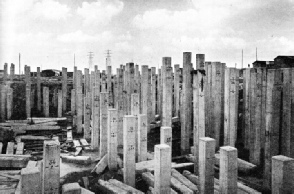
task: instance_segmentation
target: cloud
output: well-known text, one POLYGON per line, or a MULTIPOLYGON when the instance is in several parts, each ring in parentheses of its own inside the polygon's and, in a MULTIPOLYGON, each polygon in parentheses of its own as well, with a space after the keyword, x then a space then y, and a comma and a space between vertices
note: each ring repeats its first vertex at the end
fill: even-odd
POLYGON ((222 11, 218 11, 216 18, 215 11, 207 10, 199 10, 190 8, 190 9, 182 11, 173 11, 165 9, 159 9, 147 11, 141 14, 135 16, 132 22, 134 26, 142 30, 155 29, 166 30, 170 31, 183 32, 195 32, 193 31, 203 32, 209 29, 216 28, 221 25, 221 21, 225 18, 229 16, 229 13, 222 11))
POLYGON ((42 0, 42 1, 35 3, 32 9, 32 12, 35 17, 42 17, 46 19, 52 20, 56 20, 65 19, 70 16, 70 8, 66 5, 53 0, 42 0))
POLYGON ((118 52, 133 52, 133 46, 127 41, 123 41, 125 42, 119 42, 115 44, 115 50, 118 52))
POLYGON ((94 35, 90 35, 85 33, 80 30, 77 31, 65 34, 59 35, 57 36, 57 40, 61 42, 68 43, 79 43, 96 42, 101 41, 106 42, 110 41, 113 39, 113 35, 111 32, 107 31, 104 32, 100 34, 94 35))
POLYGON ((77 8, 77 14, 83 17, 86 25, 105 25, 109 24, 112 18, 117 15, 123 10, 124 4, 124 3, 118 0, 109 1, 103 0, 98 0, 96 1, 91 3, 85 2, 83 2, 82 7, 77 8))
POLYGON ((280 37, 266 38, 259 41, 258 40, 259 45, 263 45, 263 46, 262 50, 266 49, 266 50, 270 51, 277 53, 277 55, 293 55, 294 49, 294 39, 288 38, 284 36, 278 36, 280 37))

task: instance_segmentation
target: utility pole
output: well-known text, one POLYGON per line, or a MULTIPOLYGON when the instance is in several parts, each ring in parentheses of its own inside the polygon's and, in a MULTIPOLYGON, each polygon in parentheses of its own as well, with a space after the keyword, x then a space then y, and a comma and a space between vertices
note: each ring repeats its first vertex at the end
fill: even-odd
POLYGON ((257 46, 256 48, 256 62, 257 60, 257 46))
POLYGON ((75 52, 74 54, 74 68, 75 66, 75 52))
POLYGON ((93 65, 93 61, 94 53, 92 52, 88 52, 89 62, 89 71, 91 71, 93 65))
POLYGON ((242 69, 243 67, 243 48, 242 51, 242 64, 241 62, 242 65, 242 69))
POLYGON ((111 66, 111 53, 112 55, 111 50, 106 50, 106 54, 105 52, 106 56, 106 70, 107 72, 107 67, 110 66, 111 66))
POLYGON ((19 52, 19 77, 20 79, 21 71, 21 54, 19 52))

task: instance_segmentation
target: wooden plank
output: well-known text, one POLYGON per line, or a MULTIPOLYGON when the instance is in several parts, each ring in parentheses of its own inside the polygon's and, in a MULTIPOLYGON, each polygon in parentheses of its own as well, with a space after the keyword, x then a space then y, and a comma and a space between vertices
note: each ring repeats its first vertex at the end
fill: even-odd
POLYGON ((174 190, 180 193, 191 194, 193 194, 193 191, 186 186, 178 180, 176 178, 172 177, 171 178, 171 185, 174 190))
POLYGON ((155 177, 154 182, 154 189, 156 193, 168 193, 170 192, 171 176, 171 147, 165 144, 161 144, 159 145, 155 145, 154 152, 155 150, 155 158, 154 177, 155 177))
POLYGON ((93 172, 91 173, 95 172, 99 175, 100 174, 104 171, 108 164, 108 158, 107 154, 105 155, 104 155, 94 168, 91 172, 93 172))
POLYGON ((128 116, 124 116, 123 126, 124 134, 124 145, 123 149, 124 155, 124 167, 123 171, 124 183, 130 186, 135 187, 135 129, 135 121, 136 117, 131 115, 126 115, 128 116))
POLYGON ((8 142, 7 145, 6 154, 12 154, 13 156, 14 152, 14 142, 8 142))
POLYGON ((3 144, 4 143, 0 142, 0 155, 2 152, 3 144))
POLYGON ((61 128, 61 126, 41 125, 28 125, 26 126, 14 126, 13 125, 12 130, 17 131, 36 131, 51 130, 60 130, 61 128))
POLYGON ((172 177, 173 177, 179 181, 191 190, 194 192, 192 193, 199 193, 199 191, 196 185, 195 185, 188 179, 176 170, 175 169, 171 169, 172 177))
MULTIPOLYGON (((154 186, 154 175, 149 172, 145 172, 143 173, 142 174, 142 179, 147 183, 149 187, 153 188, 154 186)), ((171 187, 170 192, 171 194, 175 194, 178 192, 175 192, 171 187)))
POLYGON ((119 181, 115 179, 110 179, 109 182, 114 185, 124 190, 125 190, 130 193, 141 194, 142 194, 144 193, 134 188, 119 181))
POLYGON ((24 151, 24 143, 22 142, 18 142, 17 144, 16 153, 14 154, 21 155, 22 155, 24 151))
POLYGON ((81 146, 82 146, 84 150, 90 150, 90 146, 86 139, 82 139, 84 138, 80 139, 81 146))
POLYGON ((79 184, 80 183, 74 182, 76 183, 69 183, 62 185, 62 194, 81 194, 81 188, 79 184))
POLYGON ((128 194, 128 192, 108 182, 101 179, 99 179, 98 182, 99 186, 98 187, 102 189, 102 191, 106 192, 104 193, 115 194, 128 194))
POLYGON ((11 168, 24 168, 26 167, 29 160, 30 159, 30 155, 16 155, 0 154, 0 167, 11 168))
POLYGON ((73 140, 72 130, 68 130, 70 131, 67 131, 67 137, 66 141, 68 142, 72 142, 73 140))

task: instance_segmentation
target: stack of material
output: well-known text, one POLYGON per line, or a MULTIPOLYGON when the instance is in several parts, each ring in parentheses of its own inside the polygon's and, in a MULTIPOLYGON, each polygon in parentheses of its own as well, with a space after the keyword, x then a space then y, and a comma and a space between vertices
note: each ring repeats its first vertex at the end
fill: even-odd
MULTIPOLYGON (((5 154, 0 154, 0 168, 22 168, 26 166, 30 158, 30 155, 23 155, 24 142, 18 142, 15 146, 15 143, 13 142, 8 142, 6 146, 6 150, 5 154)), ((2 153, 2 148, 4 147, 2 142, 0 142, 0 153, 2 153)))
POLYGON ((65 139, 67 130, 71 130, 66 128, 67 122, 67 117, 59 118, 55 118, 43 117, 41 118, 33 117, 25 120, 7 120, 6 122, 0 123, 0 129, 4 129, 6 131, 10 131, 14 134, 16 143, 23 142, 24 147, 24 153, 27 154, 38 155, 42 156, 43 150, 43 141, 49 139, 54 138, 58 139, 61 143, 65 142, 66 138, 65 139))

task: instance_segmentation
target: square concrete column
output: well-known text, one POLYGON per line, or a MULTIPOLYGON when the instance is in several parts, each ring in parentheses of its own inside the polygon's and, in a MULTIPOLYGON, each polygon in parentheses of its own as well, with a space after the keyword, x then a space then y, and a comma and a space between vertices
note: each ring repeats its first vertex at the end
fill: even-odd
POLYGON ((76 97, 76 104, 77 120, 76 124, 77 126, 77 133, 82 133, 82 125, 83 109, 83 105, 82 100, 83 102, 82 86, 77 86, 76 97))
POLYGON ((236 194, 237 192, 237 179, 238 175, 237 158, 237 149, 233 147, 229 146, 225 146, 220 148, 220 176, 219 180, 220 184, 220 193, 225 194, 236 194))
POLYGON ((138 138, 137 140, 138 142, 138 162, 147 160, 147 115, 143 114, 139 114, 138 117, 138 132, 137 130, 138 136, 137 134, 138 138))
POLYGON ((130 186, 135 187, 135 121, 136 117, 132 115, 128 115, 124 116, 123 124, 123 128, 124 132, 123 137, 124 142, 123 149, 124 156, 123 160, 124 167, 123 171, 124 183, 130 186))
POLYGON ((162 77, 163 92, 162 111, 162 126, 164 126, 171 127, 172 125, 172 98, 173 94, 172 89, 172 72, 171 61, 171 57, 163 57, 162 62, 162 68, 163 72, 162 77))
POLYGON ((63 67, 62 70, 62 105, 63 103, 62 109, 65 113, 67 105, 67 68, 63 67))
POLYGON ((280 155, 272 157, 272 176, 271 174, 272 184, 271 189, 272 193, 277 194, 289 194, 294 192, 294 159, 292 158, 287 157, 285 156, 280 155))
POLYGON ((76 102, 75 101, 76 99, 75 94, 76 96, 76 91, 77 90, 73 89, 71 91, 71 115, 75 115, 76 113, 76 102))
POLYGON ((215 140, 211 138, 207 137, 203 137, 199 139, 199 156, 195 156, 200 158, 199 159, 199 172, 200 192, 202 194, 207 194, 214 193, 214 174, 215 154, 215 140))
POLYGON ((155 193, 165 194, 169 194, 171 190, 170 186, 171 184, 171 149, 168 145, 164 144, 159 144, 161 145, 155 145, 155 159, 154 178, 154 187, 155 193))
POLYGON ((60 144, 58 141, 54 140, 45 140, 44 143, 43 161, 42 172, 42 181, 43 179, 42 188, 42 193, 47 194, 55 193, 59 193, 60 179, 60 144))
POLYGON ((108 97, 108 93, 106 92, 101 92, 100 95, 100 157, 102 157, 107 153, 107 149, 108 141, 107 136, 108 124, 107 126, 108 118, 108 102, 109 98, 108 97))
POLYGON ((172 148, 172 127, 162 126, 160 129, 160 144, 165 144, 169 146, 170 146, 171 150, 172 148))
POLYGON ((62 99, 63 96, 62 95, 62 90, 58 90, 58 106, 57 111, 58 109, 57 113, 58 111, 57 115, 58 117, 62 117, 62 102, 63 104, 62 99))
POLYGON ((109 109, 108 112, 108 148, 107 146, 108 152, 108 168, 111 170, 117 170, 117 126, 117 109, 109 109))
POLYGON ((192 62, 191 64, 192 53, 190 52, 184 52, 183 55, 183 77, 182 94, 181 115, 180 119, 181 125, 181 150, 182 154, 186 154, 189 153, 190 146, 189 144, 189 140, 191 135, 192 125, 192 118, 191 118, 193 113, 192 104, 192 74, 191 76, 192 68, 192 62))
POLYGON ((49 117, 49 88, 47 87, 43 87, 43 113, 45 117, 49 117))
POLYGON ((21 179, 19 184, 21 184, 20 194, 38 194, 42 193, 41 190, 41 185, 40 172, 38 168, 36 167, 32 167, 34 168, 23 168, 21 171, 21 179))
POLYGON ((89 92, 85 98, 84 96, 84 108, 83 106, 84 110, 84 137, 86 140, 90 140, 91 138, 90 126, 91 112, 91 101, 90 94, 89 92))
POLYGON ((93 122, 91 137, 91 145, 93 149, 97 150, 99 147, 100 128, 100 88, 96 86, 95 86, 92 91, 93 100, 92 113, 92 124, 93 122))

